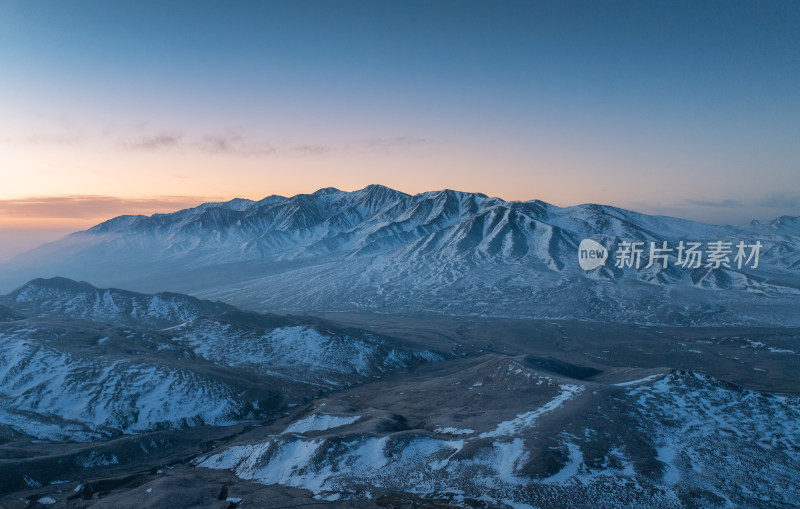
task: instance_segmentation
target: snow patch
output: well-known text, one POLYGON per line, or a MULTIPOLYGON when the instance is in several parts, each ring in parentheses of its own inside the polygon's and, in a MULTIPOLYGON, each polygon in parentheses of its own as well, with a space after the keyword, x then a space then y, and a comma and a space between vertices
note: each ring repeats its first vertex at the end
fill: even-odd
POLYGON ((480 435, 481 438, 486 438, 504 436, 512 436, 518 434, 522 429, 532 427, 540 416, 555 410, 567 401, 580 394, 584 390, 584 386, 569 384, 559 385, 561 392, 556 397, 538 409, 522 414, 511 420, 502 422, 498 424, 495 430, 489 432, 485 432, 480 435))
POLYGON ((282 434, 291 433, 297 433, 301 434, 313 431, 322 431, 354 423, 360 419, 360 416, 336 416, 325 414, 313 414, 291 424, 282 432, 282 434))

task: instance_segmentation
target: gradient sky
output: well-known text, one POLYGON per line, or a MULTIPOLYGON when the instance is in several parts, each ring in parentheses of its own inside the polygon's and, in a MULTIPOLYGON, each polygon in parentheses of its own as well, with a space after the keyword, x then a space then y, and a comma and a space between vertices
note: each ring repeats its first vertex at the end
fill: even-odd
POLYGON ((211 200, 309 192, 328 185, 349 191, 377 182, 410 193, 446 188, 481 192, 506 199, 540 199, 560 205, 596 202, 710 222, 734 224, 800 213, 800 1, 572 2, 364 1, 210 2, 0 1, 0 259, 44 238, 86 227, 113 215, 173 210, 211 200))

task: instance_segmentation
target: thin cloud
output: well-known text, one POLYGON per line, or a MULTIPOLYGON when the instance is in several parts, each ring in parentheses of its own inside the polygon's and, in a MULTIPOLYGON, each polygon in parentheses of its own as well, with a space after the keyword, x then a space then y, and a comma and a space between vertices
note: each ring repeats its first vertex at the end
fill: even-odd
POLYGON ((160 134, 144 136, 139 139, 125 143, 127 147, 138 150, 144 150, 151 151, 172 148, 178 146, 182 138, 180 135, 176 135, 163 133, 164 134, 160 134))
POLYGON ((786 193, 778 193, 780 194, 775 194, 755 202, 755 205, 763 207, 796 209, 800 215, 800 195, 797 194, 793 195, 786 193))
POLYGON ((720 200, 716 201, 708 200, 702 200, 686 199, 685 203, 692 206, 701 207, 724 208, 737 208, 745 206, 745 203, 739 200, 729 199, 720 200))
POLYGON ((230 135, 226 136, 218 135, 213 135, 211 136, 206 136, 203 140, 198 143, 199 148, 205 151, 213 153, 226 153, 239 152, 244 143, 242 137, 238 135, 230 135))
POLYGON ((770 220, 783 215, 796 216, 800 215, 800 194, 781 193, 748 199, 685 199, 677 202, 667 203, 658 203, 635 201, 614 204, 644 213, 672 216, 714 224, 732 225, 740 225, 749 223, 752 219, 770 220))
MULTIPOLYGON (((431 141, 427 138, 403 135, 390 137, 375 137, 355 139, 341 144, 328 144, 315 140, 307 140, 273 143, 266 139, 255 137, 249 137, 240 133, 208 133, 195 135, 177 131, 152 131, 145 134, 114 135, 110 132, 101 133, 97 139, 117 144, 118 147, 129 150, 154 153, 177 150, 184 152, 200 152, 208 154, 251 157, 258 156, 299 154, 313 156, 352 151, 379 151, 388 152, 430 145, 431 141)), ((0 140, 9 143, 15 142, 45 146, 63 146, 84 144, 87 140, 85 136, 73 129, 58 133, 39 132, 14 140, 0 140)))
POLYGON ((10 218, 44 219, 48 218, 89 219, 114 217, 120 215, 151 214, 157 212, 168 212, 193 207, 206 202, 219 201, 219 198, 188 196, 160 196, 140 198, 126 198, 110 196, 92 195, 33 197, 18 199, 0 200, 0 216, 10 218))
POLYGON ((684 200, 685 204, 697 207, 718 208, 743 208, 752 207, 774 209, 800 209, 800 194, 779 193, 763 197, 750 200, 731 199, 713 200, 702 200, 688 199, 684 200))
POLYGON ((410 147, 424 145, 430 143, 427 139, 419 137, 403 136, 396 136, 398 137, 380 138, 371 138, 364 141, 365 145, 372 148, 387 149, 410 147))
POLYGON ((250 140, 239 134, 209 134, 197 137, 187 137, 181 134, 161 133, 143 136, 137 139, 122 142, 122 146, 128 149, 146 151, 160 151, 170 149, 179 149, 199 151, 211 154, 250 156, 270 154, 276 152, 272 146, 264 142, 250 140))
POLYGON ((243 155, 247 156, 271 154, 276 151, 271 145, 260 142, 255 142, 245 139, 242 135, 234 134, 221 135, 217 134, 215 135, 207 135, 195 144, 196 147, 203 151, 215 154, 243 155))
POLYGON ((327 145, 317 144, 306 144, 295 147, 295 151, 302 154, 315 155, 320 155, 331 152, 333 149, 327 145))

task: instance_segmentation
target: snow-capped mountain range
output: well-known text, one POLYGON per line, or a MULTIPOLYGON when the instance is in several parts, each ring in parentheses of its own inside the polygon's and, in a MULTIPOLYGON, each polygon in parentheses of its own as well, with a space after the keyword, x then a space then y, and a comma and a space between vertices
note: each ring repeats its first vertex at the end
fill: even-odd
POLYGON ((330 188, 292 197, 270 196, 259 201, 238 199, 223 203, 211 203, 169 214, 118 217, 41 247, 0 266, 0 283, 9 289, 33 277, 59 276, 145 291, 179 291, 259 311, 343 311, 422 312, 518 317, 567 318, 673 324, 726 324, 797 325, 800 321, 797 306, 800 290, 800 219, 792 216, 742 227, 718 226, 593 204, 562 208, 539 201, 509 202, 479 194, 447 190, 410 195, 375 184, 351 193, 330 188), (645 269, 649 258, 645 251, 641 268, 615 268, 612 263, 585 273, 577 264, 578 245, 585 237, 600 241, 613 253, 624 241, 661 242, 761 242, 759 267, 681 269, 672 261, 666 269, 657 264, 645 269))

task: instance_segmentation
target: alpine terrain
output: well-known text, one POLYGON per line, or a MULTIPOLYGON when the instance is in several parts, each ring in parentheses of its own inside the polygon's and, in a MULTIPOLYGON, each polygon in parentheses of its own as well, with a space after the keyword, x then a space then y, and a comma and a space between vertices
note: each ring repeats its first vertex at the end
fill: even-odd
POLYGON ((651 216, 603 205, 585 205, 561 208, 539 201, 509 202, 479 194, 446 190, 409 195, 374 184, 353 193, 326 188, 309 195, 271 196, 259 201, 239 199, 153 216, 121 216, 36 249, 0 266, 0 283, 8 292, 32 278, 58 276, 147 292, 178 291, 258 311, 322 311, 429 312, 460 315, 571 319, 676 325, 800 325, 800 217, 782 217, 765 224, 756 222, 743 227, 715 226, 667 217, 651 216), (730 263, 715 268, 678 266, 676 247, 681 242, 762 243, 757 266, 730 263), (618 268, 612 262, 585 273, 577 264, 578 246, 583 238, 597 239, 613 254, 623 242, 645 242, 640 266, 618 268), (666 242, 673 250, 666 268, 660 260, 648 267, 650 242, 660 247, 666 242))
POLYGON ((509 202, 475 193, 444 191, 408 195, 378 185, 350 193, 328 188, 309 195, 211 203, 169 214, 118 217, 38 248, 0 266, 0 448, 0 507, 227 508, 337 508, 800 507, 800 217, 742 226, 716 226, 591 204, 561 208, 539 201, 509 202), (733 245, 726 264, 682 267, 676 249, 659 259, 649 245, 677 247, 682 242, 733 245), (579 245, 589 238, 608 251, 608 259, 587 271, 579 265, 579 245), (643 242, 640 267, 616 263, 631 242, 643 242), (737 243, 760 247, 758 257, 740 265, 734 258, 737 243))

